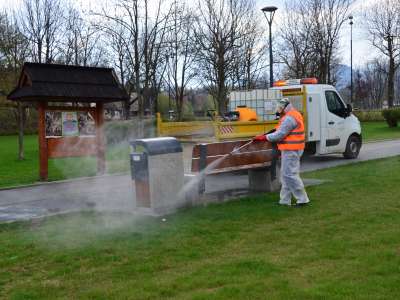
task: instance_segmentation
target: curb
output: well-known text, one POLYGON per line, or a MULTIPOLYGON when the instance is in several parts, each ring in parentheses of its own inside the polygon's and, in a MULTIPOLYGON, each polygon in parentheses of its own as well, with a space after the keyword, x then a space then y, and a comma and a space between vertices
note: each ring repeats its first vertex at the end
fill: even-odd
POLYGON ((377 143, 382 142, 396 141, 400 141, 400 138, 396 138, 392 139, 389 138, 389 139, 372 140, 365 142, 363 140, 363 144, 377 143))

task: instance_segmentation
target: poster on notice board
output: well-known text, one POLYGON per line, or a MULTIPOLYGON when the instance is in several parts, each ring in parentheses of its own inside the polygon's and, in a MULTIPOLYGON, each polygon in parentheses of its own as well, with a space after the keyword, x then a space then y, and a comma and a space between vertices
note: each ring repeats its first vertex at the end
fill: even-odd
POLYGON ((82 136, 95 136, 96 132, 95 125, 95 121, 91 113, 87 112, 78 112, 78 121, 79 135, 82 136))
POLYGON ((46 130, 46 137, 61 137, 62 135, 62 116, 61 112, 57 111, 47 111, 45 116, 46 130))
POLYGON ((77 112, 62 112, 62 136, 78 136, 79 134, 77 112))

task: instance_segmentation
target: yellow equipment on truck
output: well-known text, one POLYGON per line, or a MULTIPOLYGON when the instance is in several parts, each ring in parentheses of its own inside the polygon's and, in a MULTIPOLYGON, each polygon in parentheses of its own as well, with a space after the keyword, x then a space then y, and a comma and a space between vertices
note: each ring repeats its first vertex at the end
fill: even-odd
POLYGON ((240 105, 234 110, 239 113, 239 116, 238 121, 257 121, 258 119, 256 111, 244 105, 240 105))

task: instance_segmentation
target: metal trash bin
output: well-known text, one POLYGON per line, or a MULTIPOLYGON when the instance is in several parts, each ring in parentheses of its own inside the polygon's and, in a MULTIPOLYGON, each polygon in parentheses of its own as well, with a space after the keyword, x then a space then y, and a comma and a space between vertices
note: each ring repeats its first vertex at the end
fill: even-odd
POLYGON ((185 205, 185 197, 181 196, 184 184, 184 174, 182 146, 175 138, 169 137, 159 138, 139 139, 130 143, 132 151, 130 155, 131 167, 131 175, 134 182, 136 193, 136 201, 135 206, 138 211, 145 213, 159 215, 170 213, 185 205))

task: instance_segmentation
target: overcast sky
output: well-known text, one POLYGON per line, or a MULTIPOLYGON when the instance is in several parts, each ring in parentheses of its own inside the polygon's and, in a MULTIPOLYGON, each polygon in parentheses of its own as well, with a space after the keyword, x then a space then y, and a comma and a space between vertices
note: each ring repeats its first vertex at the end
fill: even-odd
MULTIPOLYGON (((352 9, 354 17, 353 34, 353 64, 356 66, 361 65, 377 56, 378 54, 376 50, 370 44, 367 40, 367 35, 361 23, 362 17, 361 9, 368 9, 368 5, 379 0, 356 0, 353 5, 352 9)), ((345 64, 350 65, 350 26, 347 22, 342 29, 342 35, 340 41, 340 54, 342 58, 342 63, 345 64)), ((284 21, 280 12, 285 9, 282 4, 283 1, 275 0, 256 0, 257 8, 262 16, 261 8, 265 6, 277 6, 278 8, 273 26, 273 31, 275 31, 279 28, 279 24, 284 21)), ((91 10, 95 10, 101 7, 105 7, 113 2, 112 0, 68 0, 76 3, 84 9, 88 11, 91 10)), ((0 0, 0 9, 11 8, 18 9, 22 2, 22 0, 0 0)), ((158 3, 158 1, 149 0, 150 5, 153 3, 158 3)), ((266 33, 266 39, 267 37, 267 31, 266 33)))

